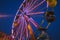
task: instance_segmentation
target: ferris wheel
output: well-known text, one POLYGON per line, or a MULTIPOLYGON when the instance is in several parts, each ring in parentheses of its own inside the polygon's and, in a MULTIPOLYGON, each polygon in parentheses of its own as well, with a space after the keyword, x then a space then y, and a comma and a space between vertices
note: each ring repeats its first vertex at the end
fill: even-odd
POLYGON ((11 35, 13 40, 41 40, 39 39, 45 40, 43 39, 48 40, 49 40, 48 37, 47 33, 46 32, 46 31, 50 25, 52 21, 53 22, 55 19, 54 11, 54 7, 55 7, 57 3, 56 0, 24 0, 20 6, 16 13, 16 15, 13 21, 12 28, 12 34, 11 35), (36 38, 35 36, 35 32, 36 33, 33 28, 34 25, 34 28, 38 31, 36 32, 40 31, 41 32, 40 35, 39 34, 36 38), (46 22, 47 22, 45 27, 43 27, 43 23, 46 22), (49 6, 51 9, 52 10, 49 10, 49 6), (54 1, 54 2, 53 3, 53 1, 54 1), (41 21, 41 19, 42 19, 42 20, 41 21), (45 39, 45 37, 46 37, 46 38, 45 39))

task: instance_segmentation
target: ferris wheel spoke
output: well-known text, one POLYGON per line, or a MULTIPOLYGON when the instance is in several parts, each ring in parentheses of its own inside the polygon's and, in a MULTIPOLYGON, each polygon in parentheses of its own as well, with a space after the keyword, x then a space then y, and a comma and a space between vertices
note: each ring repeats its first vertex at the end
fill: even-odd
POLYGON ((26 8, 29 7, 32 1, 33 0, 25 0, 26 6, 26 8))
POLYGON ((32 8, 28 11, 30 12, 36 8, 41 5, 46 1, 44 0, 43 1, 36 5, 32 8))
POLYGON ((38 23, 33 20, 33 18, 30 18, 29 20, 32 24, 33 22, 33 24, 36 28, 40 28, 39 27, 38 23))
POLYGON ((33 2, 33 0, 31 0, 30 4, 29 5, 30 8, 33 2))
POLYGON ((25 19, 29 22, 33 23, 36 28, 38 28, 39 27, 38 23, 37 23, 32 19, 34 18, 30 18, 27 16, 25 16, 25 19))
POLYGON ((30 9, 34 6, 37 1, 38 0, 34 0, 34 2, 30 4, 30 8, 28 9, 30 9))
POLYGON ((25 19, 25 26, 26 32, 25 30, 26 34, 26 35, 28 39, 28 25, 25 19))
POLYGON ((21 40, 22 39, 24 30, 25 26, 24 28, 24 18, 22 16, 22 21, 21 30, 20 34, 21 32, 20 39, 21 40))
POLYGON ((33 12, 31 13, 26 14, 28 15, 33 15, 44 14, 44 12, 33 12))
POLYGON ((17 30, 18 34, 20 32, 21 34, 21 30, 22 20, 20 20, 20 24, 17 30))

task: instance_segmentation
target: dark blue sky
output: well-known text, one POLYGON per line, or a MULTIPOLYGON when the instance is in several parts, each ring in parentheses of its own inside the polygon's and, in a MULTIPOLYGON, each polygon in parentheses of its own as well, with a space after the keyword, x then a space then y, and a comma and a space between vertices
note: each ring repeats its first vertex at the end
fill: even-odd
MULTIPOLYGON (((0 14, 5 14, 12 15, 12 17, 2 18, 0 18, 0 30, 3 31, 8 34, 11 34, 11 28, 15 14, 19 6, 23 1, 24 0, 0 0, 0 14)), ((48 34, 52 37, 52 40, 60 40, 60 0, 58 0, 58 2, 57 7, 56 5, 54 12, 55 10, 56 20, 56 21, 52 23, 48 30, 48 34)))

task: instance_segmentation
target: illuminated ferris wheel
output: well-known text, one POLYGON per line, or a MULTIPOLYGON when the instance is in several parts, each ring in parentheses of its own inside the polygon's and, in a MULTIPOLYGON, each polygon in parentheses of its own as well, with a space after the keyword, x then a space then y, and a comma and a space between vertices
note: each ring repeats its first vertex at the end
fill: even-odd
POLYGON ((52 22, 55 20, 54 10, 53 9, 56 5, 57 4, 56 0, 24 0, 22 4, 20 6, 17 12, 13 22, 12 29, 12 34, 11 35, 13 40, 41 40, 39 39, 45 40, 49 40, 48 37, 47 33, 46 32, 46 31, 51 23, 52 22), (39 34, 36 38, 35 36, 35 32, 36 33, 33 28, 33 26, 34 26, 36 30, 41 32, 40 35, 39 34), (43 27, 43 23, 45 22, 47 22, 45 27, 43 27), (49 7, 51 7, 51 10, 49 12, 49 7), (53 1, 54 1, 54 2, 53 3, 53 1), (43 20, 40 20, 41 19, 43 20), (46 21, 45 20, 46 18, 46 21))

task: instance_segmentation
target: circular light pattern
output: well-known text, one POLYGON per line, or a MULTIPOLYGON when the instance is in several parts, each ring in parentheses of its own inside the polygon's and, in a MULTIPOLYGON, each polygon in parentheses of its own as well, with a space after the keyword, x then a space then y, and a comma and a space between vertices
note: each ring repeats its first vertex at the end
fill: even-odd
MULTIPOLYGON (((55 20, 54 11, 48 11, 49 6, 52 7, 52 8, 55 7, 57 3, 56 3, 56 0, 52 0, 51 2, 50 0, 24 0, 23 3, 20 6, 16 14, 16 15, 13 22, 13 25, 12 25, 12 33, 11 35, 13 40, 39 40, 40 38, 41 40, 49 40, 49 36, 47 35, 46 31, 51 23, 52 22, 55 20), (34 16, 37 21, 37 18, 35 16, 38 16, 39 15, 39 17, 38 18, 41 18, 40 16, 43 15, 42 18, 45 18, 47 20, 48 23, 47 23, 47 26, 46 27, 42 27, 42 24, 45 22, 44 19, 42 20, 42 23, 39 25, 39 21, 37 22, 34 20, 34 16), (34 33, 33 26, 32 25, 34 25, 34 27, 36 28, 36 30, 41 32, 41 34, 40 33, 38 37, 35 37, 35 32, 34 33), (31 25, 31 24, 33 24, 31 25), (53 1, 54 1, 54 2, 53 1), (52 6, 53 5, 53 6, 52 6)), ((41 20, 39 19, 39 20, 41 20)))

